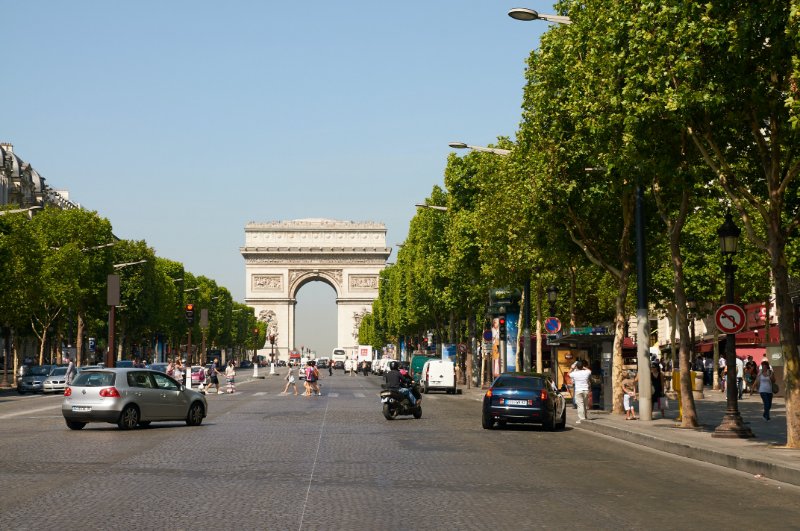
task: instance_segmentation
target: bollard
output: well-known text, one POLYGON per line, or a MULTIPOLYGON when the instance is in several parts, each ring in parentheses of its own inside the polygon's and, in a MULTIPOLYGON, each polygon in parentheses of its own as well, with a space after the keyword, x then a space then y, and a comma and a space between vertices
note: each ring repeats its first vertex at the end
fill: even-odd
POLYGON ((699 371, 691 371, 691 375, 693 384, 692 388, 693 394, 694 399, 704 399, 703 388, 703 372, 699 371))

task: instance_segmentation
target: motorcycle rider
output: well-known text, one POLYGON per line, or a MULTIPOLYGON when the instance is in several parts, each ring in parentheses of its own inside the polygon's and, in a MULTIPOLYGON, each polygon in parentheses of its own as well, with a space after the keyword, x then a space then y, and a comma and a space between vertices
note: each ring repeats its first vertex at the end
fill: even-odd
POLYGON ((392 390, 396 390, 407 396, 413 408, 416 405, 417 400, 410 388, 414 381, 408 375, 403 376, 399 370, 400 366, 397 361, 391 361, 389 364, 389 370, 386 375, 386 388, 392 390))

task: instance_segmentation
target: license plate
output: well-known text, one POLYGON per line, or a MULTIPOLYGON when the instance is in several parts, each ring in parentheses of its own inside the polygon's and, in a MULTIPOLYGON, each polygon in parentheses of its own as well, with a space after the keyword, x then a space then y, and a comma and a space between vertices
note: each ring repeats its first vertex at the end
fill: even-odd
POLYGON ((523 406, 528 405, 528 401, 526 400, 518 400, 508 399, 504 401, 506 405, 523 406))
POLYGON ((91 407, 89 406, 72 406, 72 411, 75 412, 89 412, 91 411, 91 407))

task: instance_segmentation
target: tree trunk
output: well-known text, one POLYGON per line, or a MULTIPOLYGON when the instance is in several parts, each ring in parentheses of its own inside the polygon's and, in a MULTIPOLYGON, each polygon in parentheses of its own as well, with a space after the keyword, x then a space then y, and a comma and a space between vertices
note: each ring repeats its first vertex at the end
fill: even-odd
POLYGON ((770 246, 773 277, 775 281, 776 301, 776 316, 778 323, 782 353, 784 362, 784 379, 783 384, 786 409, 787 435, 787 446, 791 448, 800 448, 800 389, 797 385, 800 381, 800 361, 798 357, 798 344, 794 329, 795 321, 794 310, 788 285, 788 271, 785 258, 784 249, 772 248, 779 246, 775 238, 770 238, 770 246))
POLYGON ((76 351, 75 362, 76 366, 81 366, 82 361, 83 341, 83 336, 85 325, 82 312, 77 312, 77 330, 76 347, 76 351))
POLYGON ((612 413, 624 414, 622 380, 624 379, 623 370, 623 357, 622 350, 625 332, 625 302, 627 297, 628 287, 628 274, 622 274, 618 279, 619 291, 616 298, 615 306, 616 310, 615 321, 615 330, 613 346, 613 357, 612 361, 613 367, 612 391, 613 395, 612 406, 612 413))

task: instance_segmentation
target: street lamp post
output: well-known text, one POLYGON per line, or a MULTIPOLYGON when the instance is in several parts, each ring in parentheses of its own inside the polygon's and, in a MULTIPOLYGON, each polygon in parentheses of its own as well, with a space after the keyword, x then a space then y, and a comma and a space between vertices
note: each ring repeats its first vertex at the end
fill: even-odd
MULTIPOLYGON (((532 369, 532 360, 533 362, 531 339, 531 314, 530 295, 531 282, 530 275, 527 275, 523 283, 523 301, 522 314, 523 328, 522 332, 523 338, 523 370, 528 371, 532 369)), ((507 149, 470 145, 463 142, 449 142, 449 147, 456 149, 469 149, 475 151, 495 154, 501 156, 508 156, 512 151, 507 149)), ((541 352, 537 351, 537 369, 541 370, 541 352)))
MULTIPOLYGON (((711 437, 724 438, 750 438, 755 436, 749 427, 745 426, 738 408, 738 393, 736 361, 735 333, 729 333, 726 337, 725 355, 727 371, 726 392, 727 403, 726 412, 720 424, 715 430, 711 437)), ((738 250, 738 241, 741 231, 733 221, 730 212, 727 212, 723 223, 717 231, 720 241, 721 251, 725 259, 724 269, 726 285, 726 303, 734 305, 734 283, 737 266, 731 261, 738 250)))
MULTIPOLYGON (((107 304, 109 305, 108 344, 107 354, 105 359, 106 367, 114 367, 114 353, 115 335, 116 307, 120 305, 120 276, 116 274, 112 274, 107 276, 107 304)), ((147 259, 138 261, 116 264, 112 267, 116 270, 135 265, 146 263, 147 259)))
MULTIPOLYGON (((547 300, 549 304, 549 311, 550 317, 555 317, 556 310, 555 306, 559 290, 556 285, 550 285, 546 290, 547 296, 547 300)), ((556 349, 553 349, 551 344, 551 372, 555 381, 557 382, 557 364, 556 349)), ((543 372, 543 370, 540 366, 538 371, 543 372)), ((537 363, 541 363, 541 360, 537 359, 537 363)))
POLYGON ((526 8, 512 8, 508 13, 509 16, 517 20, 524 21, 540 20, 562 24, 571 24, 571 20, 566 16, 546 14, 540 13, 535 10, 526 8))

